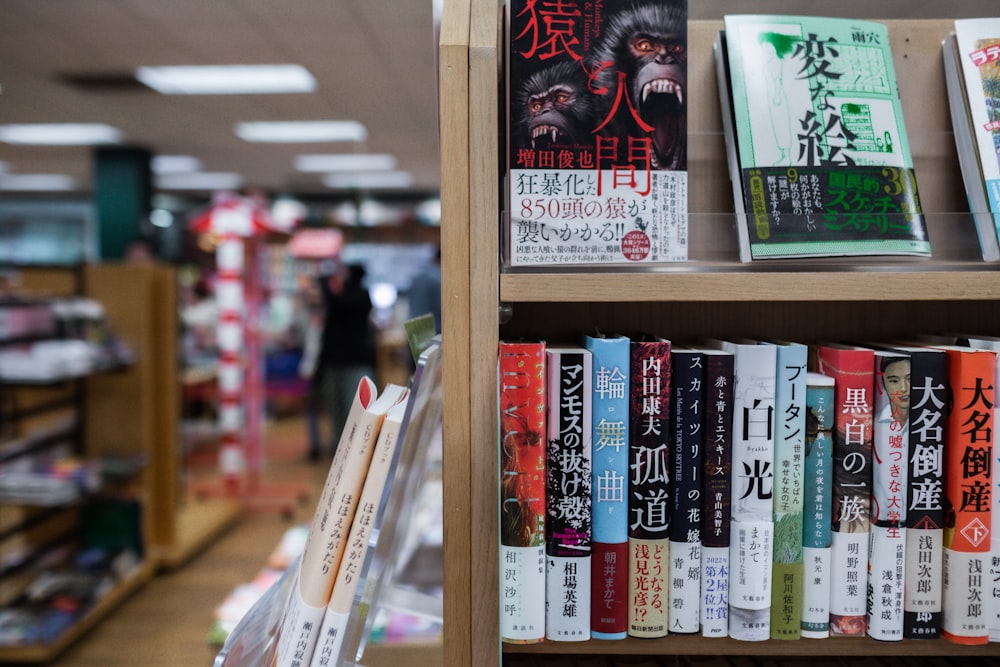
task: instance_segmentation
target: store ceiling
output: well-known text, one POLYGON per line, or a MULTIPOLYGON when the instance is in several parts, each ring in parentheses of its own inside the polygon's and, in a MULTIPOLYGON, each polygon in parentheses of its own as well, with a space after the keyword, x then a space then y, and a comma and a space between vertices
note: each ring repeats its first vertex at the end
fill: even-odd
MULTIPOLYGON (((0 123, 94 122, 110 124, 123 132, 124 144, 146 147, 156 155, 193 155, 201 161, 203 171, 242 173, 245 186, 262 188, 271 193, 330 193, 320 174, 298 172, 292 164, 296 155, 341 152, 389 153, 397 158, 399 169, 412 173, 414 190, 432 192, 440 186, 433 0, 371 2, 364 0, 3 0, 0 10, 0 123), (309 70, 319 83, 317 92, 304 94, 253 95, 165 96, 129 79, 137 65, 299 63, 309 70), (368 138, 361 144, 250 144, 236 137, 232 127, 241 121, 360 120, 368 129, 368 138)), ((89 189, 93 150, 88 147, 28 147, 0 143, 0 168, 11 174, 65 173, 78 179, 82 193, 89 189)))

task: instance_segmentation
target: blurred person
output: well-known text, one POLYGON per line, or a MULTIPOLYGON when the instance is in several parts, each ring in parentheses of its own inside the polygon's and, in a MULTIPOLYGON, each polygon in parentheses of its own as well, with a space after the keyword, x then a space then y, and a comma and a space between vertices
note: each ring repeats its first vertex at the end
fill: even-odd
POLYGON ((410 319, 427 314, 433 314, 436 332, 441 332, 441 251, 439 245, 433 260, 414 276, 408 292, 409 314, 410 319))
MULTIPOLYGON (((324 411, 328 414, 330 425, 330 439, 329 454, 334 454, 358 385, 364 376, 373 376, 375 365, 375 337, 371 320, 372 304, 368 291, 364 285, 365 269, 359 263, 346 266, 337 266, 332 272, 319 276, 319 290, 322 306, 322 327, 310 380, 309 396, 307 400, 307 421, 309 433, 309 459, 318 460, 321 454, 323 439, 320 432, 320 422, 324 411), (324 410, 324 402, 329 406, 324 410)), ((311 351, 305 350, 304 363, 311 351)))

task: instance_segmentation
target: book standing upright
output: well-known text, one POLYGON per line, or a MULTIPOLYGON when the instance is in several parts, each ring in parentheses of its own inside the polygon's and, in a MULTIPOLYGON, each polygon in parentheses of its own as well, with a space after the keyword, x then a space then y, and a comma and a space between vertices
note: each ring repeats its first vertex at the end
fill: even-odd
POLYGON ((546 456, 546 639, 558 641, 584 641, 590 639, 591 549, 591 486, 592 354, 582 347, 550 346, 546 349, 548 381, 548 438, 546 456))
POLYGON ((671 341, 648 336, 631 340, 628 508, 629 585, 628 592, 628 635, 640 637, 662 637, 668 633, 670 547, 669 530, 670 520, 669 503, 670 463, 671 341))
POLYGON ((672 391, 670 436, 672 440, 670 524, 670 592, 669 629, 671 633, 697 633, 700 629, 701 522, 700 518, 701 506, 702 451, 704 446, 705 374, 705 354, 695 349, 674 347, 671 354, 672 374, 672 391))
POLYGON ((705 417, 703 426, 705 438, 702 461, 702 497, 700 534, 702 543, 701 596, 700 620, 702 637, 727 637, 729 632, 729 600, 732 467, 733 416, 734 408, 734 354, 717 349, 699 348, 705 355, 705 417))
POLYGON ((834 474, 831 549, 831 585, 830 635, 863 636, 866 631, 868 556, 870 533, 870 510, 873 415, 874 352, 870 349, 832 344, 817 345, 818 371, 835 379, 836 403, 833 436, 833 454, 834 474))
POLYGON ((774 343, 776 350, 775 437, 774 467, 775 475, 773 507, 774 523, 774 557, 771 608, 771 637, 775 639, 798 639, 801 635, 803 569, 802 539, 803 517, 803 466, 806 430, 806 408, 808 347, 803 344, 790 342, 774 343))
POLYGON ((777 15, 727 15, 715 52, 719 90, 742 261, 773 258, 896 254, 930 256, 930 245, 921 209, 886 25, 857 19, 777 15))
POLYGON ((821 639, 829 637, 831 584, 830 575, 833 468, 833 426, 835 411, 835 382, 832 377, 811 371, 807 373, 806 403, 807 407, 804 464, 803 515, 803 557, 804 569, 803 592, 803 610, 801 622, 801 634, 802 638, 821 639))
POLYGON ((635 3, 612 0, 601 3, 567 0, 556 3, 514 0, 507 3, 508 79, 506 200, 503 215, 503 258, 510 265, 641 264, 687 260, 687 0, 635 3))
POLYGON ((734 354, 734 399, 730 552, 729 611, 729 635, 736 640, 763 641, 770 637, 770 611, 772 587, 774 529, 773 516, 775 413, 776 347, 751 342, 711 341, 713 345, 734 354))
POLYGON ((545 639, 545 494, 546 388, 545 343, 501 341, 499 353, 499 441, 501 478, 500 482, 501 606, 502 641, 515 643, 536 643, 545 639))
POLYGON ((593 354, 592 445, 592 522, 591 636, 597 639, 622 639, 627 636, 628 614, 628 519, 627 488, 629 456, 629 411, 630 341, 627 336, 586 336, 585 347, 593 354))
POLYGON ((873 638, 884 641, 900 641, 904 633, 904 616, 903 612, 906 536, 907 463, 909 459, 909 417, 911 390, 911 362, 909 357, 899 352, 875 350, 874 415, 873 429, 871 515, 867 601, 867 633, 873 638))

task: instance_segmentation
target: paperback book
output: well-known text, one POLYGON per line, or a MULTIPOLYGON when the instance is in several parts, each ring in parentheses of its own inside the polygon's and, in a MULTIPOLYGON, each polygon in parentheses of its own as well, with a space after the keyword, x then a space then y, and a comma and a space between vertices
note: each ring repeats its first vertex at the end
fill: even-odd
POLYGON ((587 2, 583 0, 563 0, 558 3, 513 0, 507 4, 507 141, 506 200, 502 238, 505 263, 516 266, 622 264, 641 264, 687 260, 687 0, 587 2))
POLYGON ((727 15, 715 51, 717 77, 738 228, 741 261, 828 256, 903 255, 930 256, 931 248, 922 214, 886 26, 865 20, 779 15, 727 15))
POLYGON ((803 555, 804 571, 801 637, 821 640, 829 636, 831 579, 830 581, 832 496, 833 477, 832 434, 835 409, 835 382, 833 378, 816 372, 808 372, 806 394, 807 408, 804 465, 803 514, 803 555))
POLYGON ((955 20, 955 32, 944 38, 943 49, 947 89, 957 153, 971 213, 974 219, 984 261, 1000 260, 1000 243, 997 236, 1000 231, 1000 17, 955 20))

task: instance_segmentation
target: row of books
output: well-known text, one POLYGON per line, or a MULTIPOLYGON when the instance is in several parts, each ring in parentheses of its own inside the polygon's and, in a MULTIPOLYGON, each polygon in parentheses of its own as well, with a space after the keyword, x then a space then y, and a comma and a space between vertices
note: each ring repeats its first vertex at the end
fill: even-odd
POLYGON ((662 636, 685 633, 753 641, 859 635, 884 640, 944 638, 970 644, 1000 641, 1000 496, 993 443, 1000 339, 953 337, 909 345, 804 344, 781 341, 707 341, 697 346, 680 346, 660 337, 591 335, 580 345, 550 345, 542 341, 502 341, 498 350, 502 640, 515 643, 662 636))
MULTIPOLYGON (((551 5, 525 0, 508 3, 506 199, 503 233, 504 260, 511 265, 636 264, 685 261, 688 257, 687 116, 708 111, 688 108, 687 0, 594 3, 570 0, 551 5)), ((794 257, 888 255, 931 256, 931 251, 900 99, 887 26, 859 19, 780 15, 727 15, 714 51, 741 261, 794 257)), ((957 146, 984 259, 1000 260, 997 232, 1000 223, 1000 19, 956 21, 957 46, 944 45, 957 146)))

